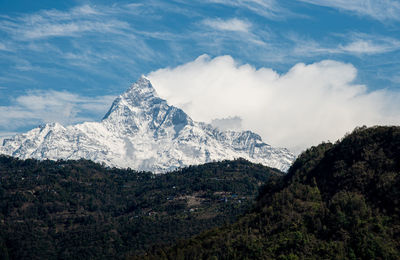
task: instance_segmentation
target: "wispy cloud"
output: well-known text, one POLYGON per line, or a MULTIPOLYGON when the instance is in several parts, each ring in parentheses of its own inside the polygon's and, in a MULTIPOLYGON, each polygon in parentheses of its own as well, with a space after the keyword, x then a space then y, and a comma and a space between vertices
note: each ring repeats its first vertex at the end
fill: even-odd
POLYGON ((203 24, 204 24, 214 29, 224 31, 229 31, 244 32, 248 33, 249 32, 251 27, 251 23, 246 21, 235 18, 231 19, 225 20, 218 18, 216 19, 207 19, 203 20, 203 24))
POLYGON ((17 59, 17 64, 15 65, 15 69, 17 69, 19 71, 28 71, 34 69, 34 68, 29 61, 21 59, 19 59, 18 61, 17 59))
POLYGON ((31 29, 25 30, 20 30, 19 32, 22 37, 28 40, 33 39, 37 39, 49 37, 75 36, 80 33, 89 33, 87 32, 107 33, 111 32, 115 33, 120 31, 117 29, 126 28, 130 27, 125 23, 113 20, 115 21, 100 22, 86 21, 65 23, 63 24, 39 23, 34 24, 31 29))
POLYGON ((103 19, 104 15, 100 10, 96 10, 90 6, 86 5, 74 8, 68 11, 63 12, 56 10, 50 10, 42 11, 38 13, 19 17, 6 19, 0 23, 0 30, 4 31, 13 36, 14 40, 23 40, 27 41, 52 37, 66 37, 77 36, 83 33, 95 32, 98 33, 121 33, 121 30, 127 29, 130 27, 127 23, 114 19, 103 19))
POLYGON ((359 39, 355 39, 351 42, 345 45, 339 45, 338 50, 345 52, 357 54, 375 54, 391 52, 400 49, 400 41, 392 38, 364 39, 362 37, 359 39))
POLYGON ((373 18, 382 21, 389 20, 393 20, 400 21, 400 2, 397 0, 334 0, 297 0, 304 2, 312 4, 317 5, 335 8, 346 11, 353 12, 359 15, 369 16, 373 18))
POLYGON ((400 49, 400 41, 393 38, 376 35, 371 35, 360 33, 352 33, 344 35, 339 35, 339 39, 335 39, 327 42, 318 42, 312 39, 305 39, 296 35, 288 36, 296 45, 294 52, 296 54, 308 56, 312 55, 329 54, 338 54, 361 55, 374 55, 392 52, 400 49), (331 42, 340 42, 334 46, 331 42))
POLYGON ((70 124, 90 120, 96 117, 100 119, 112 102, 115 96, 109 96, 87 97, 65 91, 54 91, 56 90, 40 91, 29 91, 27 94, 19 96, 12 101, 12 105, 8 106, 0 106, 0 114, 2 114, 0 121, 3 130, 16 130, 21 127, 25 127, 34 124, 38 124, 52 122, 58 122, 62 124, 70 124))
POLYGON ((258 28, 251 22, 246 19, 235 18, 226 19, 220 18, 206 18, 197 23, 197 27, 195 31, 190 33, 190 38, 194 39, 199 46, 204 46, 204 49, 212 50, 212 53, 225 53, 245 44, 246 44, 246 48, 238 48, 238 51, 251 53, 254 49, 266 47, 266 41, 271 37, 268 26, 264 25, 262 29, 258 28))
POLYGON ((7 50, 6 46, 4 46, 6 45, 0 42, 0 50, 4 50, 3 51, 7 50))
POLYGON ((208 0, 208 2, 225 5, 230 6, 247 9, 261 16, 271 19, 276 20, 280 20, 284 19, 286 15, 292 14, 290 11, 284 8, 275 0, 208 0))
POLYGON ((9 137, 13 136, 17 134, 17 132, 0 132, 0 145, 2 142, 2 140, 8 137, 9 137))
MULTIPOLYGON (((12 46, 12 51, 19 55, 11 54, 6 56, 5 52, 0 53, 0 59, 6 61, 6 67, 0 75, 0 84, 2 74, 7 74, 9 79, 14 72, 33 72, 24 76, 32 79, 40 74, 46 74, 56 77, 67 75, 79 80, 81 71, 83 70, 93 75, 98 75, 116 80, 127 77, 136 70, 140 70, 137 64, 158 59, 158 52, 150 47, 147 41, 153 38, 151 34, 146 35, 132 26, 127 20, 134 19, 148 20, 157 19, 153 15, 147 16, 149 11, 140 4, 132 5, 115 4, 110 6, 101 6, 85 5, 62 11, 56 10, 43 10, 35 13, 21 14, 11 17, 5 16, 0 19, 0 34, 4 35, 7 45, 0 41, 0 50, 5 50, 9 52, 8 46, 12 46)), ((11 81, 6 77, 5 81, 11 81)))

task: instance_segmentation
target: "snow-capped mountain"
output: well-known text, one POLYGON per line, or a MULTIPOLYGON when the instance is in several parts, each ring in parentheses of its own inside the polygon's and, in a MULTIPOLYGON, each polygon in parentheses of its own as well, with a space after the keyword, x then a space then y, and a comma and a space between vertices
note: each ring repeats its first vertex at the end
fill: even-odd
POLYGON ((166 100, 159 98, 155 90, 148 79, 142 77, 114 101, 110 109, 104 117, 101 122, 89 122, 65 127, 57 123, 46 124, 30 131, 4 140, 0 149, 0 153, 22 158, 51 159, 76 159, 85 158, 111 166, 158 172, 166 172, 180 167, 227 159, 242 158, 286 171, 296 157, 286 149, 280 148, 274 148, 262 142, 260 136, 249 131, 222 131, 204 123, 194 121, 183 111, 176 107, 168 105, 166 100))

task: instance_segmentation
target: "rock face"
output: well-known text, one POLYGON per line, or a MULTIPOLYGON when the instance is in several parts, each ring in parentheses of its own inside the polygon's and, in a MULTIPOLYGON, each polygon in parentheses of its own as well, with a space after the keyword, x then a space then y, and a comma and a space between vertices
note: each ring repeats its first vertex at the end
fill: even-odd
POLYGON ((142 77, 115 100, 101 122, 89 122, 65 127, 57 123, 46 124, 30 131, 4 140, 0 149, 0 153, 21 158, 52 159, 76 159, 85 158, 114 167, 125 168, 129 167, 136 170, 152 171, 157 173, 169 171, 182 167, 227 159, 244 158, 252 162, 259 163, 286 171, 296 157, 286 149, 280 148, 274 148, 267 144, 263 143, 259 135, 249 131, 222 131, 204 123, 194 121, 183 111, 176 107, 168 105, 167 101, 159 98, 155 90, 148 79, 142 77))

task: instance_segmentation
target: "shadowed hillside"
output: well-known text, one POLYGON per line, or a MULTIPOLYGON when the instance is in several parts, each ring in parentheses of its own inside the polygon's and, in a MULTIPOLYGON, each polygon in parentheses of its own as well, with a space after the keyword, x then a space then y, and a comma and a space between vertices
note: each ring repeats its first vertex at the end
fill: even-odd
POLYGON ((153 246, 169 245, 178 239, 187 238, 213 227, 232 222, 249 209, 258 193, 259 187, 271 176, 276 177, 282 175, 279 171, 243 160, 217 162, 188 168, 162 175, 154 175, 150 173, 106 168, 87 160, 71 161, 52 161, 20 160, 0 155, 0 259, 124 259, 126 255, 139 254, 153 246))
POLYGON ((307 150, 296 161, 286 176, 278 180, 268 182, 263 188, 254 210, 233 224, 206 232, 189 240, 182 241, 173 247, 152 252, 147 258, 176 259, 384 259, 400 259, 400 211, 399 207, 400 193, 400 127, 374 127, 372 128, 359 128, 336 144, 325 143, 307 150))

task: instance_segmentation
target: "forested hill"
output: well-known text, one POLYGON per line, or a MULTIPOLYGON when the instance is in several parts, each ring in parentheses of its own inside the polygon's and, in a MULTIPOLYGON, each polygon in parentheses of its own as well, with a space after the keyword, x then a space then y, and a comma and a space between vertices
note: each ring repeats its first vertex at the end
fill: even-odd
POLYGON ((264 188, 258 199, 257 206, 254 210, 232 225, 209 231, 189 240, 183 241, 171 248, 159 250, 149 254, 149 258, 167 259, 400 259, 400 127, 374 127, 372 128, 359 128, 336 144, 325 143, 309 149, 300 156, 289 171, 288 175, 277 181, 269 182, 264 188))
POLYGON ((152 246, 169 245, 178 239, 187 238, 210 228, 234 221, 250 207, 258 193, 259 186, 267 181, 270 176, 274 178, 281 176, 282 172, 243 160, 225 161, 187 168, 171 173, 159 175, 143 172, 106 168, 87 160, 71 161, 52 161, 20 160, 0 155, 0 259, 123 259, 128 255, 140 254, 152 246))

